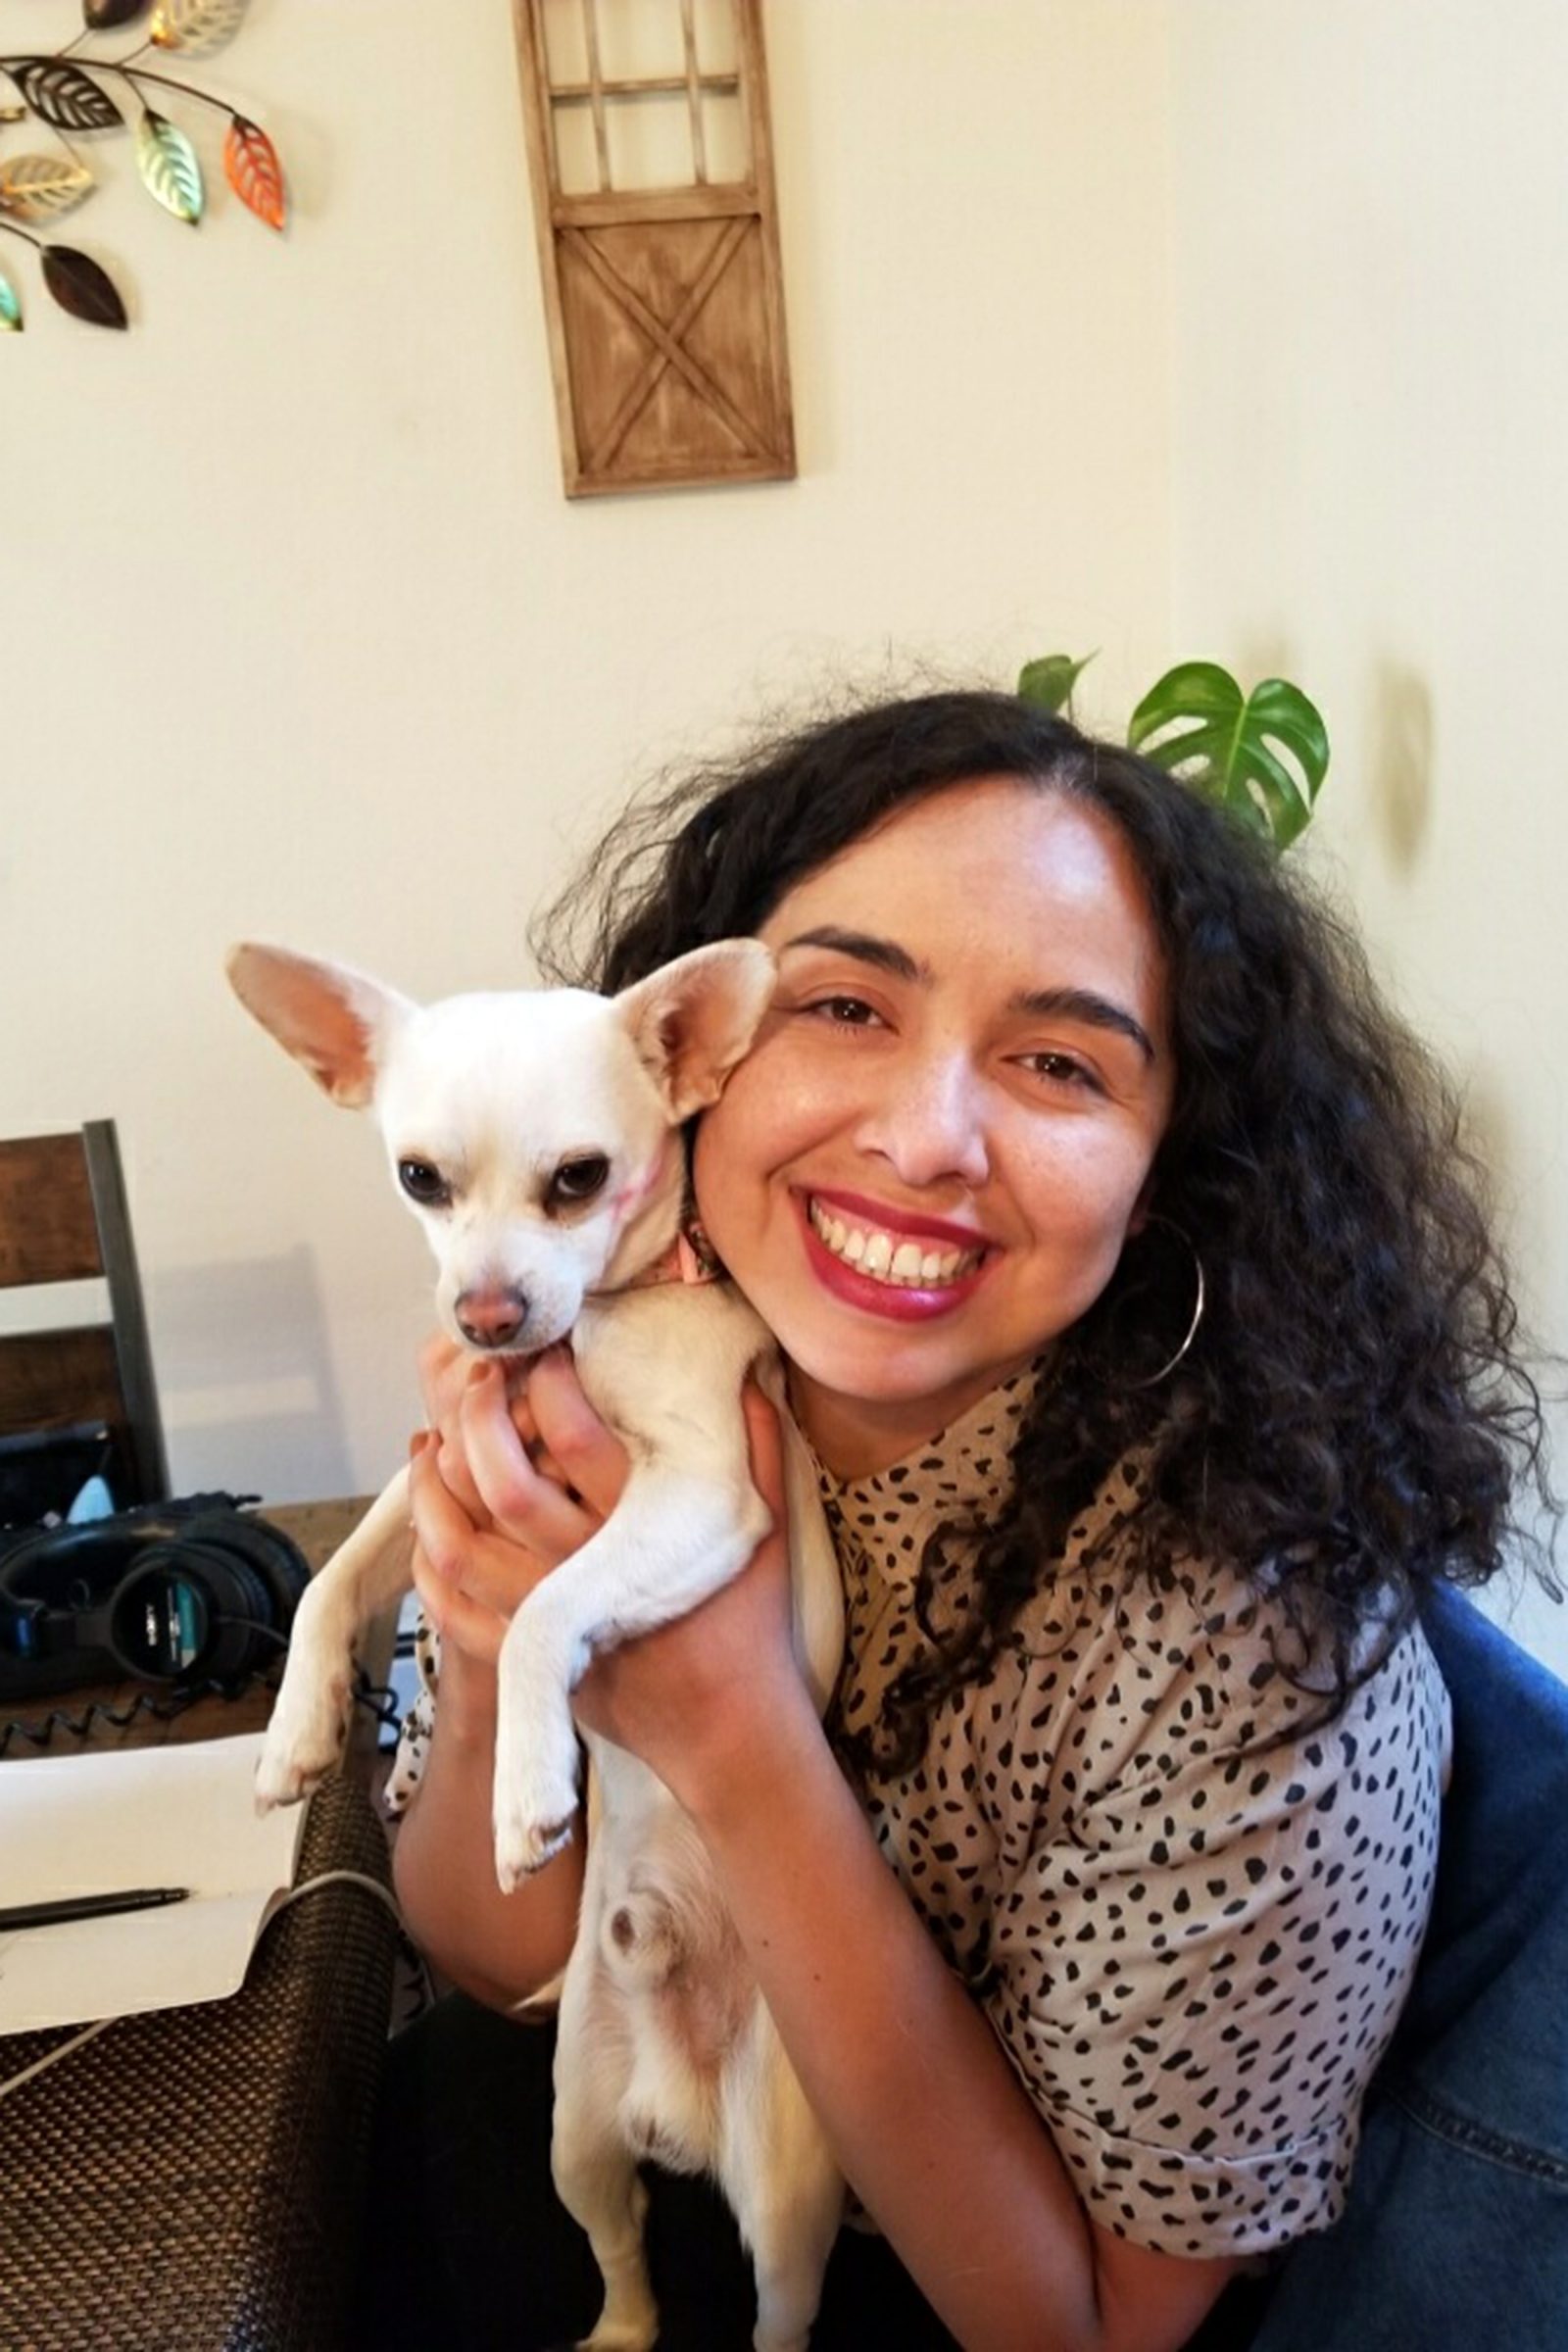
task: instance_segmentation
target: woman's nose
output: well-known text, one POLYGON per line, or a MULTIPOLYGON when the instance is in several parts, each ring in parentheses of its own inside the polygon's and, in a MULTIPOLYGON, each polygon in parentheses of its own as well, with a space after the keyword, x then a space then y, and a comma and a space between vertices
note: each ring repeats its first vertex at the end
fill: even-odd
POLYGON ((925 1186, 956 1178, 973 1190, 983 1184, 990 1170, 981 1087, 967 1055, 954 1053, 903 1061, 886 1072, 886 1092, 863 1115, 857 1141, 861 1149, 885 1157, 903 1182, 910 1186, 925 1186))

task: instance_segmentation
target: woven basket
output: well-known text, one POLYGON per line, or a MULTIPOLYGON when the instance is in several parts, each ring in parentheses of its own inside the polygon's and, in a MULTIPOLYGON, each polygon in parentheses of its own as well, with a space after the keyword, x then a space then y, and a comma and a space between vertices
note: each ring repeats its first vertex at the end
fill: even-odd
MULTIPOLYGON (((371 2114, 385 2046, 396 1934, 390 1915, 362 1888, 338 1885, 288 1908, 265 1932, 242 1989, 227 2000, 124 2019, 0 2103, 0 2352, 329 2352, 343 2343, 366 2189, 371 2114)), ((388 1880, 385 1840, 362 1788, 347 1779, 327 1784, 312 1801, 301 1847, 299 1882, 338 1868, 388 1880)), ((12 2076, 71 2035, 59 2030, 0 2039, 0 2078, 12 2076)))

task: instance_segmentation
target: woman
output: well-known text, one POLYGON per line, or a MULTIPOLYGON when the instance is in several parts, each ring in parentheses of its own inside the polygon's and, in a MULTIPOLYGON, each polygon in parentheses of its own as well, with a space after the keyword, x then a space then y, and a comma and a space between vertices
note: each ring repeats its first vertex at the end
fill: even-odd
MULTIPOLYGON (((1229 822, 1166 775, 1001 695, 950 694, 870 709, 811 730, 730 778, 702 780, 612 871, 586 977, 612 991, 702 940, 757 932, 778 955, 780 990, 751 1054, 693 1136, 694 1201, 716 1251, 781 1342, 794 1410, 816 1453, 846 1583, 849 1657, 826 1726, 818 1724, 790 1655, 780 1540, 694 1617, 600 1661, 578 1693, 583 1720, 648 1759, 702 1828, 781 2034, 875 2234, 843 2233, 813 2341, 1155 2351, 1192 2342, 1242 2268, 1333 2220, 1348 2178, 1363 2092, 1409 1985, 1432 1888, 1447 1703, 1413 1610, 1432 1579, 1481 1580, 1498 1563, 1518 1471, 1541 1472, 1539 1402, 1512 1351, 1513 1312, 1441 1083, 1378 1004, 1355 948, 1229 822)), ((612 1507, 624 1466, 559 1355, 540 1362, 513 1417, 496 1377, 436 1365, 431 1409, 444 1439, 415 1462, 419 1592, 444 1644, 439 1705, 398 1848, 398 1886, 415 1929, 459 1985, 503 2008, 561 1967, 573 1930, 582 1838, 514 1899, 495 1891, 487 1800, 498 1636, 524 1593, 612 1507)), ((453 2343, 542 2342, 593 2320, 594 2273, 545 2288, 543 2195, 474 2153, 474 2067, 538 2067, 539 2035, 467 2013, 408 2037, 395 2096, 422 2084, 405 2151, 432 2324, 453 2343)), ((657 2190, 651 2243, 668 2342, 746 2342, 744 2273, 723 2317, 700 2301, 739 2268, 721 2219, 657 2190)), ((753 1459, 777 1503, 776 1434, 752 1402, 753 1459)), ((516 2093, 492 2084, 496 2151, 522 2135, 516 2093)))

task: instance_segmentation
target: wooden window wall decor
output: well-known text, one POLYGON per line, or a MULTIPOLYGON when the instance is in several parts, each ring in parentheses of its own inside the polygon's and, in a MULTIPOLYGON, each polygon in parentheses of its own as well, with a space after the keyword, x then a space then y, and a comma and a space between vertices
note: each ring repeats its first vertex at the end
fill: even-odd
POLYGON ((760 0, 514 0, 529 155, 566 495, 791 477, 796 471, 760 0))

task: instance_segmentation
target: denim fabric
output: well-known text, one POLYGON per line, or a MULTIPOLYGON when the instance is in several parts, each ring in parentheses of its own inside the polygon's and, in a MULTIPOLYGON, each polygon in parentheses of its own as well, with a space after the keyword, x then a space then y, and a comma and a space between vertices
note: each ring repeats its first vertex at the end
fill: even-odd
POLYGON ((1453 1592, 1440 1592, 1425 1612, 1427 1631, 1454 1707, 1454 1764, 1445 1810, 1433 1915, 1410 2001, 1373 2089, 1346 2214, 1332 2230, 1297 2247, 1284 2262, 1251 2352, 1568 2352, 1568 1690, 1453 1592))

